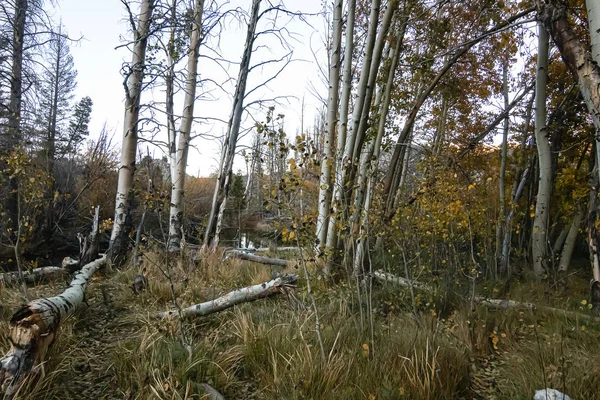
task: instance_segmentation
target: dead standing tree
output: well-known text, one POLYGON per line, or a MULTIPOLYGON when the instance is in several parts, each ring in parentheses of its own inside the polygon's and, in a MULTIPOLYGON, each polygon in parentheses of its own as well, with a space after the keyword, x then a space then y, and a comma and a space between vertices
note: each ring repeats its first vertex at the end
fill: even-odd
POLYGON ((251 59, 260 46, 255 47, 256 42, 259 37, 269 35, 275 35, 282 44, 289 49, 284 35, 289 33, 285 27, 277 28, 277 15, 283 14, 293 17, 303 14, 286 11, 282 5, 271 6, 260 12, 261 0, 253 0, 249 18, 246 39, 239 72, 232 106, 232 110, 223 144, 217 179, 210 212, 204 236, 202 248, 205 252, 209 249, 214 250, 218 247, 220 234, 222 227, 224 213, 232 180, 233 163, 240 134, 242 118, 245 110, 252 105, 261 104, 270 101, 262 99, 250 102, 246 101, 250 95, 277 78, 279 75, 292 60, 292 50, 280 58, 261 61, 251 66, 251 59), (282 64, 278 71, 268 79, 251 90, 247 90, 247 80, 253 70, 264 67, 270 64, 282 64), (257 30, 262 20, 267 20, 272 27, 261 31, 257 30), (268 20, 272 13, 276 16, 268 20))

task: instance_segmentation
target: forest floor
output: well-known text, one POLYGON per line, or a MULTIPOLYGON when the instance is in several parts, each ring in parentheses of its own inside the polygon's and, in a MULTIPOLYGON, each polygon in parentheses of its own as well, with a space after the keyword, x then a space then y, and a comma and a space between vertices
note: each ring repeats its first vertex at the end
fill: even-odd
MULTIPOLYGON (((565 314, 523 309, 497 310, 479 306, 470 311, 467 301, 445 291, 434 294, 416 293, 414 299, 406 289, 385 285, 375 285, 371 296, 359 295, 355 284, 341 282, 334 287, 323 284, 315 270, 310 274, 319 317, 321 341, 315 333, 315 312, 282 295, 242 305, 204 318, 185 320, 181 326, 178 320, 162 321, 155 318, 156 312, 171 308, 170 284, 161 271, 166 263, 161 255, 148 252, 143 260, 149 271, 149 289, 136 296, 130 288, 138 269, 106 270, 95 276, 88 287, 86 304, 62 325, 61 333, 50 352, 43 377, 22 391, 17 399, 203 399, 201 383, 208 383, 230 399, 532 399, 534 391, 548 387, 563 391, 574 399, 600 399, 600 322, 579 316, 589 312, 586 299, 589 279, 584 268, 572 272, 561 285, 527 283, 529 279, 516 280, 507 291, 503 282, 481 282, 478 287, 479 294, 530 302, 572 311, 565 314), (181 331, 192 348, 191 357, 182 345, 181 331)), ((236 260, 221 261, 216 256, 196 264, 191 261, 173 262, 171 271, 179 304, 185 306, 210 300, 233 289, 270 280, 272 267, 236 260)), ((0 288, 0 353, 7 351, 7 323, 13 310, 24 301, 19 288, 0 288)), ((68 283, 56 282, 29 288, 30 298, 55 295, 68 283)), ((296 296, 307 306, 311 304, 303 269, 297 266, 284 271, 300 275, 296 296)), ((294 258, 289 252, 280 257, 294 258)))

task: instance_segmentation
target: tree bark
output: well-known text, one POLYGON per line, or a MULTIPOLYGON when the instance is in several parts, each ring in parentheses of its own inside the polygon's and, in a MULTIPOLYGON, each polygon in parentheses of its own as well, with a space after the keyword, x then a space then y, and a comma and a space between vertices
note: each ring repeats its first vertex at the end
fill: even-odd
POLYGON ((535 134, 539 166, 538 192, 536 202, 534 222, 532 236, 532 250, 534 274, 537 280, 541 279, 546 271, 548 250, 547 234, 549 223, 550 201, 552 186, 552 164, 550 144, 547 136, 546 115, 546 93, 549 41, 548 34, 540 22, 538 28, 539 35, 538 40, 538 60, 536 80, 535 119, 535 134))
POLYGON ((561 253, 558 269, 561 272, 567 272, 569 268, 570 263, 575 246, 580 227, 585 215, 584 209, 579 205, 578 205, 566 238, 564 246, 561 253))
POLYGON ((238 289, 216 299, 206 302, 194 305, 181 310, 181 312, 175 310, 159 313, 157 318, 172 318, 180 315, 184 318, 197 317, 201 317, 225 310, 239 304, 250 302, 270 296, 279 293, 287 287, 295 284, 299 275, 292 274, 287 275, 283 275, 273 280, 252 286, 238 289))
POLYGON ((325 248, 331 202, 332 189, 331 176, 332 166, 335 160, 334 146, 335 134, 335 128, 337 121, 340 71, 340 60, 342 29, 343 25, 342 14, 343 0, 336 0, 334 5, 333 18, 333 36, 329 76, 329 92, 327 108, 327 119, 325 136, 324 153, 321 162, 321 171, 319 183, 318 214, 316 226, 316 248, 319 253, 325 248))
MULTIPOLYGON (((502 247, 503 229, 506 215, 505 212, 505 202, 506 196, 505 192, 506 186, 506 174, 507 156, 508 144, 509 122, 509 115, 508 112, 504 121, 501 150, 501 161, 499 181, 499 206, 498 217, 496 223, 496 265, 500 265, 502 258, 502 247)), ((508 70, 508 61, 505 59, 502 66, 503 72, 503 88, 504 110, 507 111, 509 106, 508 70)))
POLYGON ((528 180, 529 180, 529 168, 526 168, 512 200, 509 213, 506 218, 504 230, 504 237, 502 245, 502 254, 500 262, 499 274, 503 276, 510 273, 509 265, 510 259, 511 242, 512 232, 512 221, 516 205, 520 199, 523 193, 528 180))
POLYGON ((341 210, 341 203, 343 186, 343 182, 345 178, 344 171, 344 153, 347 136, 349 109, 349 105, 352 86, 352 64, 354 45, 353 41, 356 4, 356 0, 349 0, 346 24, 344 58, 340 107, 340 114, 338 122, 338 128, 335 172, 332 196, 331 213, 328 223, 328 228, 325 251, 328 256, 322 273, 326 276, 331 274, 333 264, 333 260, 336 256, 335 252, 337 247, 339 215, 341 210))
POLYGON ((131 213, 131 202, 137 151, 138 125, 143 78, 144 78, 145 58, 151 19, 155 4, 153 0, 142 0, 138 23, 134 33, 134 40, 132 62, 125 83, 125 106, 124 129, 122 144, 121 159, 119 168, 114 221, 108 253, 108 257, 115 263, 120 263, 129 246, 128 236, 132 226, 131 213))
POLYGON ((202 20, 204 5, 204 0, 195 0, 194 21, 192 28, 188 58, 186 82, 182 118, 179 134, 179 142, 177 150, 175 174, 172 184, 171 194, 169 228, 169 236, 168 251, 175 252, 179 251, 182 238, 182 229, 184 210, 184 189, 188 155, 191 136, 191 131, 194 114, 194 106, 196 98, 197 75, 200 44, 202 36, 202 20))
POLYGON ((281 266, 283 267, 290 266, 293 262, 286 260, 266 257, 262 256, 258 256, 254 254, 241 250, 230 250, 225 253, 225 259, 230 258, 237 258, 243 260, 251 261, 264 264, 271 265, 281 266))
MULTIPOLYGON (((596 143, 600 141, 600 100, 600 71, 598 55, 600 48, 600 22, 597 17, 599 13, 597 4, 591 6, 594 1, 588 1, 588 9, 592 11, 588 16, 590 24, 590 34, 594 56, 588 52, 575 33, 569 23, 566 6, 557 0, 552 0, 542 4, 538 17, 550 33, 561 54, 565 63, 575 77, 596 129, 596 143)), ((596 157, 600 159, 600 146, 596 146, 596 157)), ((595 172, 600 175, 600 168, 595 172)))
POLYGON ((106 263, 106 256, 85 265, 72 281, 69 287, 61 294, 55 297, 33 300, 16 311, 11 318, 9 328, 8 336, 11 348, 0 361, 0 393, 10 397, 19 389, 21 383, 33 369, 42 366, 49 346, 54 342, 61 323, 66 317, 72 314, 83 303, 86 287, 90 279, 96 271, 106 263))
POLYGON ((224 140, 219 169, 219 175, 217 179, 214 192, 207 226, 205 231, 203 243, 203 248, 207 251, 209 244, 213 251, 217 248, 230 185, 233 164, 240 128, 241 120, 244 108, 243 105, 246 92, 246 88, 254 42, 256 38, 256 30, 258 22, 261 0, 253 0, 250 19, 248 23, 248 27, 244 51, 240 65, 234 100, 232 107, 232 112, 229 120, 227 134, 224 140))

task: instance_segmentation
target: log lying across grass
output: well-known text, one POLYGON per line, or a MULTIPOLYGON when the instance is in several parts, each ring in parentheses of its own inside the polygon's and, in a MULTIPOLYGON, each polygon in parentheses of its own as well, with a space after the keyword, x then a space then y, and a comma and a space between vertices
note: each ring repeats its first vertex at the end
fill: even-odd
MULTIPOLYGON (((58 279, 64 277, 69 271, 63 268, 54 266, 49 266, 45 267, 35 268, 29 271, 22 271, 23 279, 27 284, 31 284, 58 279)), ((0 273, 0 285, 10 286, 19 284, 21 283, 18 271, 12 272, 0 273)))
POLYGON ((53 342, 57 334, 61 322, 81 305, 84 300, 85 290, 88 283, 93 274, 106 263, 106 257, 104 256, 84 266, 77 274, 63 293, 55 297, 36 299, 23 306, 14 313, 10 321, 8 336, 11 348, 0 361, 0 398, 3 394, 10 398, 18 389, 20 384, 29 373, 43 362, 48 348, 53 342))
MULTIPOLYGON (((299 276, 295 274, 286 274, 267 282, 235 290, 220 297, 210 301, 194 305, 181 310, 181 316, 185 318, 200 316, 206 316, 226 309, 242 303, 249 302, 268 297, 281 292, 287 287, 294 286, 299 276)), ((180 313, 176 310, 158 313, 158 318, 170 318, 177 317, 180 313)))
MULTIPOLYGON (((477 296, 473 298, 473 302, 480 305, 492 308, 501 309, 526 309, 532 311, 537 310, 566 316, 591 320, 600 321, 600 318, 596 317, 592 315, 569 310, 545 306, 539 306, 533 303, 516 301, 507 299, 496 299, 477 296)), ((412 282, 408 279, 404 278, 378 270, 373 272, 373 277, 378 280, 392 283, 407 288, 413 287, 413 288, 430 293, 433 292, 433 288, 418 282, 412 282)))
POLYGON ((231 258, 235 258, 264 264, 271 265, 286 267, 291 265, 291 261, 280 259, 265 257, 249 253, 245 251, 235 250, 230 250, 225 253, 225 259, 231 258))

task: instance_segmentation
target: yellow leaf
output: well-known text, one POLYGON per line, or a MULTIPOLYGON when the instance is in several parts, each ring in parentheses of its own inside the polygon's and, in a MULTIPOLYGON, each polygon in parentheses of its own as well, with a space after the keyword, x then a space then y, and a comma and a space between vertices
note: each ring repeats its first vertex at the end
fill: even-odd
POLYGON ((293 240, 295 237, 295 233, 294 231, 290 231, 289 234, 289 240, 293 240))

